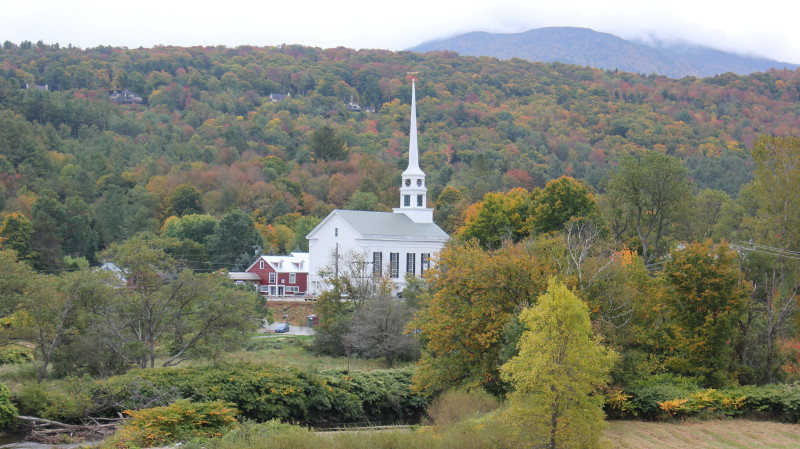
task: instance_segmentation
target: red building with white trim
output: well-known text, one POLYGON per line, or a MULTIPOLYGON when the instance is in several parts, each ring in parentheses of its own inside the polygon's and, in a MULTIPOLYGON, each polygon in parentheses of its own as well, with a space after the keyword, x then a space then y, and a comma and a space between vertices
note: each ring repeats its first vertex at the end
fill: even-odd
POLYGON ((268 297, 305 295, 308 283, 309 253, 298 253, 294 252, 287 256, 262 255, 248 267, 245 272, 230 272, 229 277, 237 283, 253 283, 261 294, 268 297))

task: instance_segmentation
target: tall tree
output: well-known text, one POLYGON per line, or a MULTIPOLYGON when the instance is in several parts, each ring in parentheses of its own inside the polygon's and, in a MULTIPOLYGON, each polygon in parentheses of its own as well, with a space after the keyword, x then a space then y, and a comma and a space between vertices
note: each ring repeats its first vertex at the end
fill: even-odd
POLYGON ((674 337, 675 353, 666 361, 673 369, 701 379, 709 387, 721 387, 735 383, 736 362, 734 357, 735 325, 742 316, 749 291, 739 282, 740 276, 736 254, 726 245, 714 245, 708 240, 703 243, 693 243, 671 252, 669 260, 665 265, 663 274, 671 288, 671 294, 667 296, 669 311, 674 327, 671 333, 674 337))
POLYGON ((21 337, 36 344, 36 348, 40 362, 37 380, 41 382, 47 374, 55 353, 63 344, 68 334, 78 332, 76 324, 81 304, 94 298, 108 295, 110 287, 106 273, 89 270, 81 270, 70 273, 64 273, 58 276, 48 275, 38 275, 35 281, 39 286, 26 296, 21 306, 20 315, 24 317, 20 323, 21 337))
MULTIPOLYGON (((687 178, 687 170, 677 158, 657 152, 646 152, 641 157, 625 156, 620 159, 619 167, 611 173, 605 183, 607 202, 619 209, 625 218, 635 240, 633 243, 640 246, 642 257, 646 264, 650 264, 667 254, 669 240, 676 230, 676 225, 686 214, 691 192, 691 185, 687 178)), ((607 217, 617 213, 612 209, 607 209, 605 213, 607 217)), ((626 237, 619 234, 618 238, 626 237)))
POLYGON ((0 225, 0 248, 12 250, 16 251, 17 255, 20 260, 25 260, 32 256, 31 250, 33 231, 33 225, 21 212, 15 212, 6 216, 0 225))
POLYGON ((67 198, 65 205, 66 220, 65 224, 62 248, 64 253, 68 255, 86 258, 92 260, 98 245, 98 237, 93 225, 93 220, 90 214, 89 208, 82 198, 76 196, 72 196, 67 198))
POLYGON ((502 377, 512 383, 514 390, 509 396, 510 406, 504 415, 531 446, 552 449, 565 448, 597 448, 604 427, 603 396, 596 390, 605 384, 617 356, 614 352, 602 346, 593 333, 589 317, 588 307, 562 284, 550 281, 547 291, 539 297, 536 304, 520 313, 520 320, 527 327, 519 342, 519 354, 501 367, 502 377))
POLYGON ((180 217, 191 214, 202 214, 204 211, 202 194, 197 188, 190 184, 181 184, 176 187, 169 196, 166 201, 166 216, 175 216, 180 217))
POLYGON ((326 125, 316 130, 311 136, 310 141, 311 149, 317 160, 326 161, 336 161, 346 159, 348 153, 346 144, 343 138, 338 136, 332 127, 326 125))
POLYGON ((524 308, 536 301, 536 296, 545 290, 545 282, 553 273, 525 244, 507 245, 495 251, 485 251, 473 243, 451 244, 442 251, 436 266, 427 273, 432 296, 422 301, 421 308, 409 325, 409 329, 420 330, 419 336, 423 345, 422 354, 414 380, 415 384, 425 391, 436 392, 458 386, 471 387, 482 386, 495 393, 503 392, 506 386, 500 381, 498 369, 506 324, 524 308))
POLYGON ((800 267, 793 252, 800 250, 800 229, 797 225, 800 220, 800 137, 776 137, 762 136, 754 142, 753 155, 756 166, 754 181, 745 190, 752 195, 756 208, 754 216, 745 218, 744 227, 753 239, 754 245, 746 245, 742 248, 746 254, 745 269, 746 276, 754 285, 753 296, 762 309, 766 358, 763 381, 772 382, 779 373, 781 355, 776 343, 790 334, 789 323, 797 311, 797 296, 800 291, 800 267))
POLYGON ((31 210, 31 214, 34 231, 32 243, 33 250, 36 254, 34 261, 34 268, 45 270, 53 270, 60 266, 62 254, 62 244, 64 240, 67 219, 65 207, 59 200, 55 192, 45 189, 34 203, 31 210))
POLYGON ((217 225, 214 232, 209 238, 208 249, 214 263, 221 267, 237 270, 241 270, 247 267, 252 261, 256 252, 264 248, 264 241, 258 232, 252 219, 248 214, 239 209, 234 209, 223 216, 217 225))
POLYGON ((225 273, 219 271, 208 274, 196 274, 189 270, 185 270, 159 247, 158 241, 141 238, 113 245, 101 254, 102 259, 113 263, 121 269, 126 283, 113 290, 109 296, 95 296, 88 299, 83 306, 94 316, 93 322, 108 348, 128 363, 144 368, 154 367, 158 348, 163 347, 168 350, 163 366, 174 365, 190 357, 193 348, 215 339, 238 337, 239 343, 247 338, 246 333, 256 328, 259 323, 259 296, 251 290, 238 289, 229 281, 225 273))
POLYGON ((588 185, 581 181, 568 176, 563 176, 554 180, 549 181, 543 189, 533 191, 527 221, 532 234, 560 231, 572 218, 590 218, 596 215, 598 210, 594 196, 588 185))
POLYGON ((491 250, 499 248, 504 241, 517 242, 528 236, 529 232, 525 224, 530 206, 530 195, 525 189, 516 188, 506 193, 492 192, 486 194, 481 202, 474 204, 467 209, 464 225, 459 231, 459 237, 464 240, 476 239, 483 248, 491 250))

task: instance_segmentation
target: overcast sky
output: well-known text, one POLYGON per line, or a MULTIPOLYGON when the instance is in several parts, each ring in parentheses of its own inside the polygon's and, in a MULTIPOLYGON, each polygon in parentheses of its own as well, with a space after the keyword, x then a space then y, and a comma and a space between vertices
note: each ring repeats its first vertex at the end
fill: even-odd
POLYGON ((88 0, 43 0, 10 4, 10 0, 0 0, 0 4, 7 3, 0 11, 0 40, 72 44, 83 48, 106 45, 134 48, 158 45, 259 45, 300 44, 323 47, 376 48, 399 50, 427 41, 472 31, 517 32, 548 26, 579 26, 613 34, 628 39, 656 38, 669 41, 680 40, 738 53, 760 55, 785 62, 800 63, 800 27, 797 23, 800 4, 792 0, 727 1, 711 0, 499 0, 430 0, 418 2, 395 2, 368 0, 230 0, 226 1, 142 0, 123 2, 88 0))

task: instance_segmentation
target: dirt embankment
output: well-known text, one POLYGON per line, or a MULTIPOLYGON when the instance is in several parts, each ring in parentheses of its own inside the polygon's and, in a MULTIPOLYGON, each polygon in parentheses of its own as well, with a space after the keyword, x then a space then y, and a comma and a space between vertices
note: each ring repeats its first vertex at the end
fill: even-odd
POLYGON ((308 315, 314 314, 314 302, 298 301, 291 301, 269 300, 266 307, 271 310, 275 321, 282 322, 287 322, 292 325, 299 326, 308 326, 308 315))

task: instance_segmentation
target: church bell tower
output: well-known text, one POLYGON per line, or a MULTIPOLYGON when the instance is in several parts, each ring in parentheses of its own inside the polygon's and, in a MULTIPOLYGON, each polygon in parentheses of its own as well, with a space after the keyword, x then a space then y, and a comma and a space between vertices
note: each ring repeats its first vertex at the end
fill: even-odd
POLYGON ((392 210, 396 213, 403 213, 416 223, 433 223, 433 209, 427 207, 427 192, 425 174, 419 167, 419 153, 417 143, 417 126, 416 113, 415 82, 412 78, 412 93, 409 138, 409 163, 407 168, 402 174, 400 193, 400 207, 392 210))

